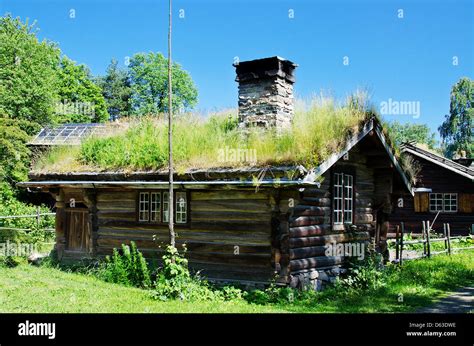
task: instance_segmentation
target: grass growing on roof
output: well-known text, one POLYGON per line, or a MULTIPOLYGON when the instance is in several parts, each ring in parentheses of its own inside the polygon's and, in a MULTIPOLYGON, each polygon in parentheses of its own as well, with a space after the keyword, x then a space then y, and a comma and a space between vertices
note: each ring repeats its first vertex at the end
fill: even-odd
MULTIPOLYGON (((196 168, 202 168, 301 164, 309 167, 318 165, 331 154, 341 148, 348 136, 358 131, 361 124, 369 115, 359 101, 354 104, 354 98, 350 98, 351 102, 341 104, 329 98, 319 97, 312 100, 310 104, 296 109, 293 123, 290 129, 278 134, 274 131, 263 131, 259 129, 251 129, 245 134, 238 129, 238 119, 235 111, 215 114, 206 119, 192 114, 178 116, 175 121, 173 131, 173 151, 175 164, 178 171, 196 168), (227 149, 255 153, 256 162, 245 160, 222 160, 222 153, 227 149)), ((79 150, 71 151, 69 157, 64 157, 63 149, 54 149, 37 163, 36 169, 40 171, 54 171, 58 172, 88 170, 156 170, 167 166, 168 148, 167 122, 165 117, 147 117, 130 120, 126 130, 103 137, 93 137, 83 142, 79 150), (63 154, 58 154, 59 150, 63 150, 63 154)))

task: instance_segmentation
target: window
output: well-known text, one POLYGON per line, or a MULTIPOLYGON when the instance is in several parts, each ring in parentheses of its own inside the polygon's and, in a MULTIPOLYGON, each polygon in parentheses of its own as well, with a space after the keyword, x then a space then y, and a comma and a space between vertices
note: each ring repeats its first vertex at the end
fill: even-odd
POLYGON ((432 212, 443 211, 443 194, 439 193, 430 193, 430 211, 432 212))
POLYGON ((149 221, 149 193, 143 192, 142 191, 139 195, 139 221, 149 221))
POLYGON ((334 184, 333 207, 333 220, 334 224, 353 223, 353 176, 351 175, 340 173, 334 173, 334 184))
POLYGON ((159 192, 153 192, 151 193, 150 194, 151 198, 150 219, 151 222, 160 222, 161 220, 161 193, 159 192))
POLYGON ((430 203, 429 202, 430 209, 429 207, 430 212, 457 212, 457 193, 430 193, 429 197, 430 203))
POLYGON ((164 192, 163 195, 163 222, 169 222, 169 194, 168 192, 164 192))
MULTIPOLYGON (((138 199, 138 222, 165 223, 169 222, 169 192, 155 192, 139 192, 138 199)), ((175 222, 178 224, 186 224, 188 221, 188 217, 187 192, 176 192, 175 199, 175 222)))
POLYGON ((176 223, 186 223, 187 221, 187 204, 186 193, 184 192, 177 192, 176 195, 176 223))

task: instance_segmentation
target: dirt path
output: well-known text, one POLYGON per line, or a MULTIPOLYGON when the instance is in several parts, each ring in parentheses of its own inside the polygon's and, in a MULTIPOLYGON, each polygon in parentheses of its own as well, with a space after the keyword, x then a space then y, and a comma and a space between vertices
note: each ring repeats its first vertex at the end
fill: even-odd
POLYGON ((474 286, 469 287, 465 287, 459 290, 440 300, 432 306, 422 308, 417 311, 419 313, 474 313, 474 286))

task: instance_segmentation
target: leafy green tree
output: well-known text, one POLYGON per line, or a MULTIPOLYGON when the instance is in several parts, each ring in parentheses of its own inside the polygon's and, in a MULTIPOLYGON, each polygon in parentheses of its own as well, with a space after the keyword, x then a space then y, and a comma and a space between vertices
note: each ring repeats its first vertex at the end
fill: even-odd
POLYGON ((26 179, 30 160, 30 152, 26 145, 31 135, 39 130, 39 127, 33 123, 26 120, 22 120, 5 118, 0 118, 0 183, 5 182, 13 186, 16 182, 26 179))
POLYGON ((58 71, 59 85, 58 95, 59 101, 56 106, 56 111, 58 115, 57 121, 61 123, 71 122, 75 123, 84 122, 102 122, 108 119, 107 106, 100 87, 93 82, 89 69, 84 65, 77 65, 65 55, 61 60, 60 67, 58 71))
POLYGON ((106 75, 97 79, 97 83, 101 86, 103 95, 107 104, 108 112, 112 117, 125 116, 130 114, 131 108, 131 89, 129 77, 127 71, 119 68, 118 63, 116 59, 112 59, 106 71, 106 75))
POLYGON ((401 143, 406 142, 413 141, 420 144, 426 144, 429 148, 434 149, 437 143, 435 135, 426 124, 416 124, 408 123, 402 124, 397 121, 393 121, 385 124, 389 132, 390 136, 397 146, 401 144, 401 143))
MULTIPOLYGON (((162 113, 167 111, 168 107, 168 83, 167 68, 168 60, 160 53, 155 53, 151 52, 147 54, 143 53, 138 53, 133 56, 130 62, 129 68, 132 90, 132 109, 134 113, 138 115, 162 113)), ((183 69, 179 64, 173 62, 172 69, 172 87, 173 93, 172 102, 174 111, 181 111, 191 109, 196 105, 198 93, 195 85, 189 73, 183 69)))
POLYGON ((450 113, 445 116, 445 121, 438 129, 442 138, 445 149, 445 155, 451 157, 457 152, 461 150, 466 151, 468 158, 474 154, 473 128, 474 122, 474 81, 464 76, 452 88, 450 99, 450 113))
POLYGON ((56 72, 60 56, 60 52, 54 43, 44 40, 40 42, 36 36, 35 24, 31 25, 24 23, 18 18, 13 18, 10 14, 0 18, 0 116, 11 118, 28 120, 42 124, 48 123, 52 120, 56 96, 57 78, 56 72))

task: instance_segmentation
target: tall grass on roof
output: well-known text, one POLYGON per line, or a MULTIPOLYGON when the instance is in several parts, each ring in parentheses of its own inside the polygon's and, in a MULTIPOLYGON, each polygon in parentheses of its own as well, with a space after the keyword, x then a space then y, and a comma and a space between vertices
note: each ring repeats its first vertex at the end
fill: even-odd
MULTIPOLYGON (((176 169, 180 171, 196 168, 207 168, 301 164, 307 167, 317 166, 331 154, 340 149, 349 135, 356 133, 368 115, 366 108, 360 100, 358 95, 343 103, 338 103, 334 99, 322 97, 313 98, 310 102, 298 103, 291 128, 283 132, 267 131, 257 128, 244 131, 238 128, 237 111, 222 112, 205 118, 190 114, 178 116, 174 123, 173 152, 176 169), (246 153, 254 154, 253 160, 248 160, 246 153)), ((74 164, 62 157, 66 165, 59 169, 54 157, 54 150, 37 165, 39 170, 69 171, 68 164, 78 171, 78 164, 86 170, 155 170, 167 167, 168 148, 167 139, 167 123, 165 117, 148 117, 130 121, 126 130, 103 137, 92 137, 85 141, 74 155, 74 164)))

